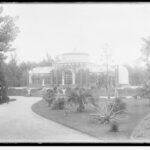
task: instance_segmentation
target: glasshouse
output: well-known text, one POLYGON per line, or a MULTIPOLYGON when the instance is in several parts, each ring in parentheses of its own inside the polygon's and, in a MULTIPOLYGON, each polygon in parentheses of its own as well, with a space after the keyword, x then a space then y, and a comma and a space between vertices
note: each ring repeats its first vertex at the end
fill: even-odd
POLYGON ((33 69, 29 71, 29 86, 41 86, 60 85, 72 85, 70 86, 78 85, 85 86, 94 85, 96 84, 98 75, 102 72, 101 68, 97 65, 92 63, 89 58, 89 55, 86 53, 65 53, 60 55, 58 55, 55 59, 55 64, 54 62, 53 66, 39 67, 33 68, 33 69))

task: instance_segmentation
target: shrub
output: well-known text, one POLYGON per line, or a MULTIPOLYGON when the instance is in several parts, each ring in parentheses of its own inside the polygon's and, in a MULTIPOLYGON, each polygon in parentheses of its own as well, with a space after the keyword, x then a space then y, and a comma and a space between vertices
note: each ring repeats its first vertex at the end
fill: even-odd
POLYGON ((51 109, 54 110, 63 110, 65 107, 65 102, 64 98, 60 98, 62 99, 59 99, 53 102, 51 106, 51 109))
POLYGON ((109 107, 110 107, 110 110, 113 106, 113 112, 124 111, 126 108, 127 107, 125 102, 122 101, 121 98, 116 98, 114 102, 111 103, 109 107))
POLYGON ((112 121, 120 120, 124 119, 125 116, 123 115, 127 115, 124 112, 125 107, 126 109, 126 105, 121 101, 117 99, 117 102, 115 99, 115 102, 109 104, 105 103, 103 105, 99 105, 96 110, 96 113, 94 114, 90 114, 95 117, 95 119, 99 120, 97 121, 100 122, 102 124, 108 124, 114 122, 112 121))
POLYGON ((43 99, 47 102, 49 107, 50 107, 55 99, 55 94, 53 90, 48 89, 46 92, 46 93, 43 94, 43 99))
POLYGON ((114 121, 113 120, 110 124, 111 129, 109 130, 112 132, 118 132, 119 130, 119 126, 118 122, 114 121))
POLYGON ((113 105, 111 109, 108 104, 104 103, 104 104, 99 106, 99 109, 97 106, 96 113, 95 114, 91 114, 96 118, 94 119, 97 119, 99 123, 104 124, 109 124, 111 121, 116 119, 117 114, 118 115, 117 111, 115 114, 113 111, 113 105))

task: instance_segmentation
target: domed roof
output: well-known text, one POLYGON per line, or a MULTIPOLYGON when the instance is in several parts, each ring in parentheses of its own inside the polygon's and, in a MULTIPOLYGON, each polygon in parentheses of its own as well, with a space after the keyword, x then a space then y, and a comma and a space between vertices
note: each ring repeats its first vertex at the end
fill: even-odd
POLYGON ((60 54, 64 56, 65 55, 85 55, 89 56, 89 54, 87 53, 73 52, 71 53, 66 53, 60 54))
POLYGON ((86 53, 64 53, 58 56, 57 57, 56 61, 58 62, 56 63, 85 63, 89 62, 89 55, 86 53))

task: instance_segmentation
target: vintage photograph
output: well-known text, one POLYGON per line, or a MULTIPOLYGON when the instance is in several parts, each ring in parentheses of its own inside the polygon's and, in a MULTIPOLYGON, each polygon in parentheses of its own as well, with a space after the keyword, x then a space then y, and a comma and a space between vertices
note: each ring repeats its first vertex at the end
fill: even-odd
POLYGON ((0 143, 144 143, 150 143, 150 3, 16 3, 1 3, 0 4, 0 143))

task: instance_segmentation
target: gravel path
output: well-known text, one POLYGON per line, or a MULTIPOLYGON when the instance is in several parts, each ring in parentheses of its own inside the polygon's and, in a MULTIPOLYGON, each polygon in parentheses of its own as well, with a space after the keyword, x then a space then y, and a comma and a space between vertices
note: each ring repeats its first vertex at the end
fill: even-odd
POLYGON ((101 142, 97 139, 89 136, 72 129, 66 127, 54 122, 41 117, 36 114, 31 110, 31 106, 36 102, 42 98, 32 97, 23 97, 19 96, 17 97, 10 97, 12 98, 16 98, 16 101, 11 102, 8 104, 4 104, 0 105, 0 142, 52 142, 101 142))

